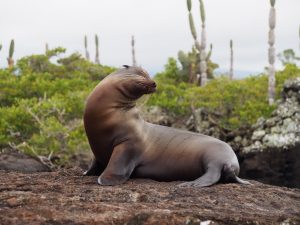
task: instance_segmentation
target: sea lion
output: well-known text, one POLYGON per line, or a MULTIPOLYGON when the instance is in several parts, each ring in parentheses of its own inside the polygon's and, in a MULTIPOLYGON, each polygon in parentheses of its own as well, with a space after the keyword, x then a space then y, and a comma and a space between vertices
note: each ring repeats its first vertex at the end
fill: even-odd
POLYGON ((98 181, 99 185, 116 185, 127 181, 130 177, 141 178, 148 178, 160 181, 173 181, 177 180, 188 181, 179 185, 182 187, 189 186, 203 187, 212 185, 220 181, 244 183, 248 183, 237 177, 239 170, 239 164, 235 154, 229 145, 215 138, 200 134, 158 125, 149 123, 143 120, 136 106, 136 102, 142 95, 156 92, 156 84, 145 70, 139 67, 125 67, 109 75, 98 84, 88 97, 84 114, 84 124, 89 143, 94 155, 94 161, 84 175, 99 175, 98 181))

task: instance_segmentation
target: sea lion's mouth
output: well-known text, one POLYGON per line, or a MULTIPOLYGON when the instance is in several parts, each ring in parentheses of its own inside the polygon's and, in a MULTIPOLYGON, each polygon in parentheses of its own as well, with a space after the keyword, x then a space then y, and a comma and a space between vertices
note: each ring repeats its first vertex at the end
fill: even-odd
POLYGON ((152 84, 147 85, 147 89, 149 94, 152 93, 156 92, 156 83, 154 82, 150 83, 152 84))

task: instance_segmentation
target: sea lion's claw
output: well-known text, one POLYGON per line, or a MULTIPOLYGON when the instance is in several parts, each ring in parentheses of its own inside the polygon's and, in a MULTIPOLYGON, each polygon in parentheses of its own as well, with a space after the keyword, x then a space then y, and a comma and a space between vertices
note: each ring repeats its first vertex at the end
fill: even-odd
POLYGON ((107 186, 111 186, 121 184, 127 181, 129 179, 123 176, 117 175, 112 175, 108 177, 109 176, 102 176, 102 175, 98 177, 98 181, 97 179, 99 185, 107 186))
POLYGON ((104 167, 94 158, 88 170, 83 173, 84 176, 99 176, 102 172, 104 169, 104 167))
POLYGON ((176 185, 180 188, 193 187, 194 186, 193 182, 186 182, 176 185))

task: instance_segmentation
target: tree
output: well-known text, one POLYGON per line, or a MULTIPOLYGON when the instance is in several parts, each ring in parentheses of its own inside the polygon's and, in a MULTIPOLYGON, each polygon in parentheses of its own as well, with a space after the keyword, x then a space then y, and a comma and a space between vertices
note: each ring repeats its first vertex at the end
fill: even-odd
POLYGON ((295 64, 297 63, 295 62, 300 60, 300 57, 297 57, 293 49, 287 49, 285 50, 281 53, 280 53, 277 55, 279 59, 284 66, 288 64, 295 64))

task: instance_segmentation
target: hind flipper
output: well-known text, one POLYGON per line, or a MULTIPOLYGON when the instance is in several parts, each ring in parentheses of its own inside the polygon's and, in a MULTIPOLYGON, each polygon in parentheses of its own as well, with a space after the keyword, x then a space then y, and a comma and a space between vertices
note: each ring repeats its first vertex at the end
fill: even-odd
POLYGON ((252 184, 251 183, 240 178, 236 176, 235 178, 237 183, 248 185, 254 185, 252 184))
POLYGON ((206 173, 197 179, 193 181, 189 182, 187 182, 177 185, 180 187, 205 187, 210 186, 218 182, 221 176, 221 171, 218 167, 214 166, 212 166, 207 169, 206 173))

